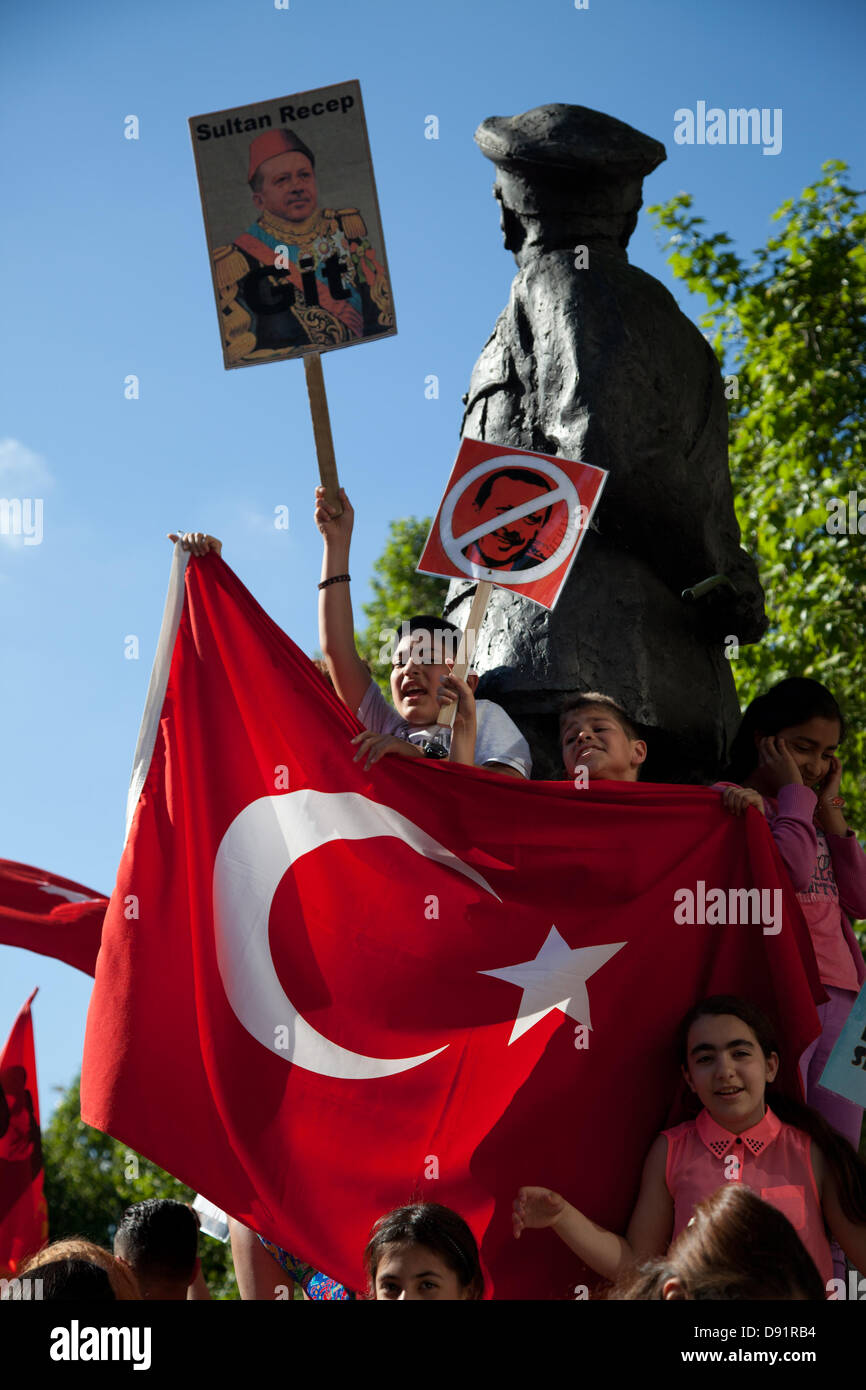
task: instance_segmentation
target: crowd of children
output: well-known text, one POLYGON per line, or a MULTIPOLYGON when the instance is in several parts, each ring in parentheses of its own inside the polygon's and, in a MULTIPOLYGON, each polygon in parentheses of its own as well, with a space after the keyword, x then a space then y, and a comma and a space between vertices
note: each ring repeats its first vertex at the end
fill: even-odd
MULTIPOLYGON (((659 1135, 647 1155, 638 1199, 625 1236, 601 1228, 562 1196, 542 1187, 523 1187, 514 1203, 514 1234, 550 1226, 587 1265, 612 1284, 613 1298, 825 1297, 845 1271, 845 1258, 866 1274, 866 1167, 857 1155, 864 1112, 819 1084, 825 1064, 866 975, 866 967, 849 919, 866 918, 866 855, 845 818, 838 750, 845 733, 844 717, 830 691, 813 679, 787 678, 749 704, 732 747, 730 763, 714 786, 732 815, 754 809, 765 816, 802 908, 828 1002, 818 1005, 822 1033, 799 1059, 806 1105, 771 1090, 780 1061, 770 1022, 746 999, 722 995, 698 1002, 683 1023, 680 1042, 682 1075, 702 1107, 697 1118, 659 1135)), ((447 758, 513 777, 530 777, 531 751, 517 727, 500 706, 474 697, 478 678, 454 673, 456 627, 439 617, 408 616, 393 654, 390 707, 356 648, 348 562, 354 514, 344 490, 340 514, 316 491, 315 520, 324 542, 319 602, 320 643, 329 679, 364 727, 353 754, 368 769, 385 756, 447 758), (437 721, 441 709, 456 705, 450 740, 437 721)), ((447 1209, 423 1203, 382 1217, 365 1251, 370 1298, 479 1298, 484 1290, 477 1249, 466 1224, 447 1209)), ((588 692, 569 698, 561 711, 560 730, 564 774, 578 785, 604 781, 637 782, 648 750, 638 725, 604 692, 588 692)), ((275 1261, 314 1298, 351 1298, 352 1293, 234 1222, 232 1240, 243 1295, 272 1298, 275 1261)), ((198 555, 219 544, 199 534, 183 542, 198 555)))
MULTIPOLYGON (((199 1223, 195 1208, 174 1200, 150 1199, 127 1208, 116 1227, 113 1252, 79 1236, 53 1242, 22 1263, 15 1280, 2 1282, 0 1301, 37 1299, 42 1302, 199 1301, 210 1298, 198 1255, 199 1223)), ((374 1301, 478 1300, 484 1297, 484 1277, 477 1243, 467 1223, 453 1210, 435 1203, 417 1203, 390 1211, 375 1223, 362 1257, 368 1284, 363 1297, 374 1301)), ((287 1286, 275 1277, 273 1262, 246 1227, 231 1221, 231 1250, 241 1299, 273 1300, 285 1296, 287 1286)), ((325 1299, 339 1296, 321 1287, 322 1275, 317 1282, 301 1284, 305 1298, 325 1299)), ((301 1283, 300 1266, 288 1270, 292 1278, 301 1283)), ((354 1299, 355 1295, 344 1292, 341 1297, 354 1299)))

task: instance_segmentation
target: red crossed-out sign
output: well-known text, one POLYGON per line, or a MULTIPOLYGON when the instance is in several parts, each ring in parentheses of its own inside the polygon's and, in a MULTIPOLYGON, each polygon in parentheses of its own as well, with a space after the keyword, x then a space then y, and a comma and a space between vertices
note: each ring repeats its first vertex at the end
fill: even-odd
POLYGON ((524 596, 551 610, 557 602, 607 478, 606 471, 585 463, 464 438, 417 570, 450 578, 490 582, 524 596))

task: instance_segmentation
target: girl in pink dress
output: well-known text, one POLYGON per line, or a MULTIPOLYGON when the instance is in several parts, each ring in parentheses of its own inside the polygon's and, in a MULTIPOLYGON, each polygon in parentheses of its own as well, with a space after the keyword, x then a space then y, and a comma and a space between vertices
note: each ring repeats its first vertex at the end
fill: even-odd
POLYGON ((723 795, 727 807, 736 811, 751 803, 764 812, 806 918, 828 1003, 818 1006, 822 1033, 800 1059, 806 1101, 858 1149, 864 1110, 820 1085, 821 1074, 866 976, 866 966, 848 918, 866 918, 866 856, 844 817, 844 800, 840 793, 842 766, 835 752, 845 733, 844 718, 831 692, 817 681, 796 677, 782 681, 749 704, 733 745, 723 795))
POLYGON ((695 1005, 680 1027, 680 1059, 684 1079, 703 1107, 697 1118, 659 1134, 646 1156, 638 1199, 625 1237, 600 1227, 556 1193, 543 1187, 522 1187, 514 1204, 513 1223, 516 1238, 527 1228, 552 1227, 583 1262, 609 1280, 621 1278, 637 1264, 663 1254, 688 1223, 697 1204, 728 1183, 741 1183, 783 1213, 794 1227, 829 1292, 837 1292, 827 1228, 856 1268, 866 1274, 866 1167, 849 1144, 817 1112, 786 1097, 766 1094, 778 1071, 779 1057, 770 1023, 756 1007, 734 996, 714 996, 695 1005))

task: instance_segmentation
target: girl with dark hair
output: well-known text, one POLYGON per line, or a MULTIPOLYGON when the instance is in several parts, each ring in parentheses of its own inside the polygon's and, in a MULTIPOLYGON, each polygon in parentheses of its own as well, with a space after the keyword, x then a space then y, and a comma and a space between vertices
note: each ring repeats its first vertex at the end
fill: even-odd
POLYGON ((364 1263, 368 1278, 368 1298, 376 1300, 480 1300, 483 1296, 483 1275, 476 1241, 466 1222, 450 1208, 434 1203, 418 1203, 391 1211, 376 1222, 364 1253, 364 1263))
POLYGON ((676 1238, 667 1255, 640 1265, 614 1287, 608 1296, 610 1300, 825 1300, 826 1293, 816 1266, 786 1216, 739 1184, 730 1183, 696 1206, 686 1229, 676 1238))
POLYGON ((863 1115, 863 1109, 819 1085, 822 1072, 866 976, 866 966, 848 918, 866 918, 866 856, 845 820, 840 786, 842 770, 836 750, 846 731, 843 716, 831 692, 817 681, 796 677, 784 680, 750 703, 733 744, 725 781, 742 786, 725 785, 723 797, 730 810, 741 811, 752 803, 768 817, 769 825, 790 876, 809 927, 821 979, 830 1001, 818 1007, 823 1032, 800 1059, 806 1100, 858 1149, 863 1115))
POLYGON ((551 1226, 584 1262, 606 1278, 616 1280, 637 1263, 661 1255, 686 1227, 697 1205, 726 1183, 743 1184, 782 1212, 791 1223, 817 1267, 826 1288, 832 1288, 833 1264, 825 1224, 860 1273, 866 1273, 866 1167, 849 1144, 814 1109, 771 1092, 772 1109, 767 1103, 767 1088, 778 1074, 779 1056, 771 1025, 758 1008, 734 996, 714 996, 697 1004, 682 1022, 679 1041, 682 1077, 703 1107, 697 1117, 657 1136, 645 1161, 638 1199, 625 1238, 595 1224, 558 1194, 542 1187, 522 1187, 514 1204, 514 1236, 526 1229, 551 1226))
MULTIPOLYGON (((475 1300, 483 1298, 484 1284, 476 1240, 466 1222, 452 1209, 433 1203, 417 1203, 388 1212, 375 1223, 363 1256, 368 1282, 367 1297, 371 1300, 475 1300)), ((306 1300, 355 1300, 356 1294, 309 1267, 268 1240, 230 1219, 232 1250, 242 1299, 273 1299, 275 1286, 273 1260, 303 1289, 306 1300)))

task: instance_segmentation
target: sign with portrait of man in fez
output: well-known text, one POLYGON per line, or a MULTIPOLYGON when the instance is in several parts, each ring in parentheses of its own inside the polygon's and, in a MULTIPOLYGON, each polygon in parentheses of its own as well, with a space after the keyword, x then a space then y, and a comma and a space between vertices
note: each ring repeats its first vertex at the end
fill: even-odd
POLYGON ((359 82, 354 81, 267 102, 191 118, 190 122, 226 369, 335 349, 396 333, 396 326, 359 82))

